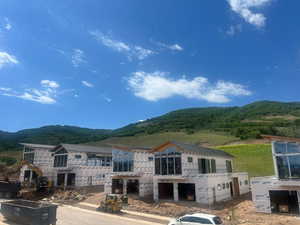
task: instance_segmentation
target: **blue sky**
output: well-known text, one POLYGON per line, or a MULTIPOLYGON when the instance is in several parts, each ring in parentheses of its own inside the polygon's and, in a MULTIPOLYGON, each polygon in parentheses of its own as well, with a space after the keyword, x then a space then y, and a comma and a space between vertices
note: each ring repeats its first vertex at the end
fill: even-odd
POLYGON ((160 115, 173 110, 190 107, 221 106, 241 105, 260 100, 299 101, 300 65, 300 20, 298 11, 300 2, 279 0, 191 0, 187 1, 171 0, 154 0, 150 1, 132 0, 122 0, 104 1, 100 0, 26 1, 26 4, 16 0, 1 0, 0 5, 0 130, 11 131, 53 124, 72 125, 93 128, 117 128, 130 123, 160 115))

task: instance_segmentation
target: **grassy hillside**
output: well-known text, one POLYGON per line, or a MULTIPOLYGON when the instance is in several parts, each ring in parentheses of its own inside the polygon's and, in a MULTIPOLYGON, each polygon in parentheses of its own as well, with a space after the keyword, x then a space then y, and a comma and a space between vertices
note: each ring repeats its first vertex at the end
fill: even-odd
POLYGON ((181 141, 182 142, 199 144, 211 146, 222 145, 233 142, 239 140, 239 139, 233 136, 227 134, 223 132, 218 132, 202 131, 191 134, 188 134, 184 132, 169 132, 150 134, 151 135, 139 134, 134 136, 124 137, 113 137, 106 139, 102 141, 89 143, 91 145, 96 145, 100 146, 104 144, 120 144, 132 146, 145 146, 152 147, 157 146, 171 140, 181 141))
POLYGON ((267 176, 274 175, 274 169, 272 156, 271 149, 271 144, 242 144, 240 145, 217 146, 217 149, 223 150, 235 156, 234 163, 234 167, 236 172, 243 172, 247 171, 250 177, 259 176, 267 176))
POLYGON ((113 136, 132 136, 138 134, 151 134, 167 132, 185 132, 189 134, 203 130, 217 131, 221 131, 242 139, 255 138, 259 138, 261 134, 280 135, 287 136, 300 137, 300 103, 287 103, 266 101, 262 101, 246 105, 242 107, 219 107, 197 108, 184 109, 171 112, 156 118, 149 119, 142 122, 131 124, 122 128, 113 131, 113 136))

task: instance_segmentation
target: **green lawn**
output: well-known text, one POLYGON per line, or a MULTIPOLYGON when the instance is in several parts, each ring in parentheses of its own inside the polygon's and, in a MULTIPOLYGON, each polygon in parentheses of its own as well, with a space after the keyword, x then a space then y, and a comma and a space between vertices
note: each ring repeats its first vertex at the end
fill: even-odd
POLYGON ((238 141, 239 139, 224 133, 218 132, 202 131, 191 134, 187 134, 183 132, 170 132, 158 133, 150 135, 139 135, 127 137, 117 137, 109 138, 99 142, 88 143, 94 145, 101 145, 109 143, 110 144, 122 144, 132 146, 141 146, 152 147, 160 145, 168 141, 176 141, 188 143, 202 144, 211 146, 222 145, 233 142, 234 141, 238 141))
POLYGON ((248 172, 250 177, 259 176, 267 176, 274 175, 273 158, 272 160, 271 145, 269 144, 243 144, 239 145, 218 146, 217 148, 225 151, 235 156, 234 163, 234 167, 236 172, 248 172))

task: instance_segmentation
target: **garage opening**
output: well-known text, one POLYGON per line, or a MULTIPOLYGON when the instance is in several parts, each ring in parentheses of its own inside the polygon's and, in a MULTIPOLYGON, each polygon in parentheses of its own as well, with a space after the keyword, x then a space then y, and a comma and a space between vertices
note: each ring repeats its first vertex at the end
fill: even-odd
POLYGON ((173 187, 173 183, 158 183, 159 195, 159 199, 166 200, 174 200, 174 194, 173 187))
POLYGON ((195 201, 196 196, 195 195, 195 184, 189 183, 180 183, 179 182, 178 187, 179 200, 184 201, 195 201))
POLYGON ((127 180, 127 194, 133 194, 138 195, 139 193, 139 181, 137 180, 127 180))
POLYGON ((297 194, 297 191, 279 191, 275 190, 277 191, 269 191, 271 204, 272 213, 284 213, 295 214, 299 214, 299 202, 297 194))
POLYGON ((112 182, 112 193, 115 194, 123 194, 123 180, 121 179, 113 179, 112 182))

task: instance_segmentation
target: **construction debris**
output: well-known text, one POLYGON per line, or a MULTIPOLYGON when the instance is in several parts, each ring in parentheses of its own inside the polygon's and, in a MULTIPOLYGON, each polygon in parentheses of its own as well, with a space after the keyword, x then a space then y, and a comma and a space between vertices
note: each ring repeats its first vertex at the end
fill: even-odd
POLYGON ((69 203, 73 203, 85 200, 86 199, 88 195, 85 191, 75 190, 65 190, 67 191, 61 190, 56 190, 53 195, 42 199, 44 201, 60 203, 64 203, 65 204, 69 203))

